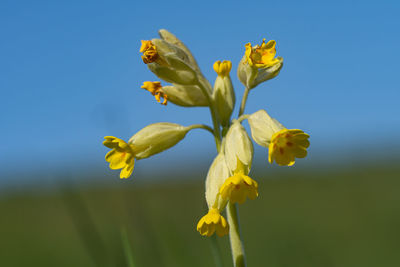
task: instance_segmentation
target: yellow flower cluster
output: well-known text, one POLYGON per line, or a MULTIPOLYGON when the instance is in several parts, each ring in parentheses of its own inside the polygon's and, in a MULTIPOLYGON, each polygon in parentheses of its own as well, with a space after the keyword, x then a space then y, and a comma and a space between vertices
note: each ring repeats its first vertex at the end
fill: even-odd
POLYGON ((201 235, 209 237, 215 233, 220 237, 236 231, 233 226, 230 230, 231 216, 226 220, 222 214, 227 206, 229 212, 235 203, 242 204, 248 199, 254 200, 259 196, 258 183, 249 176, 253 159, 253 141, 269 150, 268 161, 283 166, 292 166, 297 158, 305 158, 309 144, 309 135, 298 129, 287 129, 275 119, 271 118, 264 109, 251 114, 243 114, 249 92, 258 85, 277 76, 283 65, 283 59, 276 56, 276 42, 272 40, 266 43, 264 38, 260 45, 252 46, 250 42, 245 45, 245 51, 237 70, 238 77, 244 86, 245 90, 237 119, 231 119, 236 101, 235 91, 230 76, 232 65, 231 60, 217 61, 212 66, 217 75, 213 86, 206 80, 189 49, 173 34, 165 30, 160 30, 160 39, 142 40, 140 50, 142 60, 157 77, 172 85, 162 86, 160 81, 145 81, 141 87, 151 93, 159 103, 166 106, 168 101, 179 106, 190 107, 208 107, 211 112, 213 127, 201 123, 188 126, 165 122, 155 123, 147 126, 131 137, 128 142, 112 136, 106 136, 103 144, 110 149, 105 158, 111 169, 121 169, 119 178, 127 178, 131 176, 136 160, 147 158, 174 146, 183 139, 190 130, 198 128, 211 132, 214 136, 218 153, 209 169, 206 180, 206 200, 209 211, 198 221, 197 230, 201 235), (252 141, 242 124, 246 119, 250 126, 252 141))

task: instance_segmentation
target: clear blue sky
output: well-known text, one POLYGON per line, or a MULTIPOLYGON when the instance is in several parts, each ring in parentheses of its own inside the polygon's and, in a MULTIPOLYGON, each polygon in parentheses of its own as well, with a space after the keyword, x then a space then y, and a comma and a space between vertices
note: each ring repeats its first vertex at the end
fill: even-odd
MULTIPOLYGON (((205 108, 182 109, 171 104, 165 107, 155 102, 151 95, 139 88, 143 81, 156 79, 143 63, 139 55, 140 40, 157 37, 157 29, 164 28, 174 33, 190 47, 206 76, 212 83, 216 77, 211 65, 217 60, 231 60, 234 66, 232 76, 239 101, 243 90, 236 77, 236 66, 244 52, 244 43, 258 43, 264 38, 277 40, 277 53, 285 59, 285 65, 279 76, 251 92, 246 112, 252 112, 264 108, 289 128, 300 128, 311 134, 310 159, 327 155, 331 149, 345 156, 355 148, 379 148, 380 144, 399 145, 400 121, 399 94, 400 31, 400 5, 398 1, 336 1, 325 3, 321 1, 241 1, 195 1, 107 1, 0 1, 0 88, 1 92, 0 121, 2 146, 0 153, 1 173, 53 168, 62 166, 89 165, 101 166, 108 172, 104 157, 107 150, 101 143, 104 135, 112 135, 126 139, 149 123, 167 121, 188 125, 192 123, 210 123, 208 112, 205 108)), ((178 162, 183 158, 211 157, 214 148, 212 138, 206 133, 199 131, 189 134, 183 143, 165 154, 167 163, 178 162)), ((163 155, 137 163, 149 167, 164 161, 163 155)))

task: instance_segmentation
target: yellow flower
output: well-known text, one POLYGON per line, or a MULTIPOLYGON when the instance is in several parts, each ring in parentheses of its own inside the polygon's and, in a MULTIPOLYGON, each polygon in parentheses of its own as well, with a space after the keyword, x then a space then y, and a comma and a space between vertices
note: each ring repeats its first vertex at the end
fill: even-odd
POLYGON ((154 96, 156 100, 163 105, 167 105, 167 95, 162 91, 162 87, 160 82, 153 82, 147 81, 143 83, 144 84, 140 87, 147 90, 154 96), (163 98, 163 102, 161 103, 161 98, 163 98))
POLYGON ((156 61, 159 56, 157 52, 156 46, 149 40, 141 40, 142 44, 140 50, 141 53, 143 53, 142 58, 143 62, 146 64, 156 61))
POLYGON ((103 144, 107 147, 113 149, 107 153, 105 157, 106 161, 110 163, 110 169, 122 169, 120 173, 120 178, 129 178, 134 168, 135 159, 134 154, 134 148, 132 144, 129 144, 122 140, 118 138, 111 136, 106 136, 103 144))
POLYGON ((221 76, 225 76, 229 75, 229 73, 232 67, 232 65, 231 61, 227 61, 225 60, 222 62, 218 60, 214 63, 213 68, 218 75, 221 76))
POLYGON ((267 43, 265 43, 265 38, 264 38, 261 45, 260 46, 256 45, 257 46, 252 47, 251 43, 247 43, 245 46, 246 49, 245 54, 247 61, 250 66, 254 66, 258 68, 267 68, 272 66, 281 61, 278 60, 280 59, 274 58, 276 54, 276 42, 273 40, 271 40, 267 43))
POLYGON ((222 215, 221 217, 219 210, 215 208, 211 208, 207 214, 201 218, 197 225, 197 230, 201 235, 211 237, 215 231, 217 235, 221 237, 222 236, 227 235, 229 231, 229 226, 226 220, 222 215))
POLYGON ((282 129, 272 135, 271 141, 269 145, 269 161, 271 164, 275 160, 277 164, 283 166, 283 165, 292 166, 295 162, 295 158, 303 158, 307 156, 307 149, 311 143, 308 141, 309 135, 298 129, 282 129))
POLYGON ((242 172, 239 172, 228 178, 221 187, 219 192, 223 199, 228 200, 232 203, 237 203, 241 204, 245 202, 246 197, 253 200, 258 196, 258 183, 242 172))

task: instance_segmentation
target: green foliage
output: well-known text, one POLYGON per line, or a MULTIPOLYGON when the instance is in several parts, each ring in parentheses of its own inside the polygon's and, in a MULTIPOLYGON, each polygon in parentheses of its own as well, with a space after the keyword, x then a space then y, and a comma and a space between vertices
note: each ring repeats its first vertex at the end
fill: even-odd
MULTIPOLYGON (((212 249, 212 240, 202 237, 196 232, 195 225, 206 207, 203 202, 204 186, 201 180, 185 183, 165 177, 165 183, 146 185, 136 183, 126 184, 122 187, 82 188, 67 191, 63 188, 51 192, 14 194, 0 198, 0 266, 52 266, 100 266, 128 266, 128 262, 134 260, 135 267, 164 266, 192 266, 196 267, 215 266, 212 249), (126 248, 132 248, 132 255, 127 254, 126 248), (121 240, 121 228, 124 236, 121 240)), ((260 197, 249 205, 240 206, 241 223, 246 250, 248 266, 263 266, 266 261, 270 267, 330 266, 353 267, 400 266, 398 234, 400 222, 400 189, 399 169, 390 169, 382 167, 366 167, 346 170, 329 171, 285 170, 272 175, 254 174, 260 182, 260 197)), ((228 237, 215 239, 223 254, 222 261, 224 267, 231 266, 228 237)))

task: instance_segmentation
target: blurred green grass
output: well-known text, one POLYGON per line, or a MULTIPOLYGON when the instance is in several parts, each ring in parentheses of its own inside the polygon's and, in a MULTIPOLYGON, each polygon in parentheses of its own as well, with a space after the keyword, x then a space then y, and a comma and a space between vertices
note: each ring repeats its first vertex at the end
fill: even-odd
MULTIPOLYGON (((202 237, 195 230, 195 226, 205 211, 203 180, 184 181, 185 175, 171 179, 165 177, 164 182, 147 184, 133 182, 119 186, 82 186, 74 188, 70 186, 41 191, 34 190, 4 195, 0 198, 0 266, 127 266, 121 234, 121 229, 127 232, 135 267, 162 266, 214 266, 210 240, 202 237)), ((269 173, 257 173, 251 176, 259 182, 260 198, 240 206, 241 225, 249 266, 312 266, 325 267, 336 266, 345 267, 400 266, 400 167, 363 165, 352 168, 318 170, 306 169, 291 169, 269 173)), ((217 238, 224 266, 231 266, 228 238, 217 238)))

